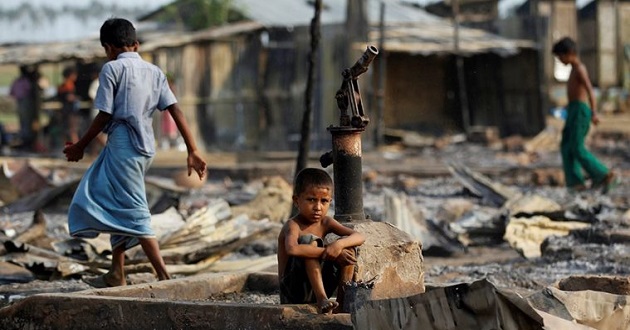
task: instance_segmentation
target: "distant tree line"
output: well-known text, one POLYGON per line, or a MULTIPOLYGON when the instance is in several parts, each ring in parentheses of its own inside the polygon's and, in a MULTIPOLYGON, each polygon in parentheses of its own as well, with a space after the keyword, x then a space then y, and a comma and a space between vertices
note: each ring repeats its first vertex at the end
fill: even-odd
POLYGON ((113 4, 93 0, 90 2, 83 2, 83 1, 61 6, 54 6, 47 4, 39 5, 35 5, 28 3, 24 3, 14 8, 0 8, 0 20, 14 22, 26 19, 36 26, 46 24, 46 22, 54 21, 66 15, 71 15, 86 20, 96 17, 101 18, 104 12, 108 13, 112 13, 112 16, 129 17, 135 18, 139 15, 146 13, 146 8, 141 6, 133 7, 123 7, 113 4))
POLYGON ((232 0, 176 0, 152 14, 146 12, 146 7, 139 6, 135 7, 131 6, 122 7, 115 4, 109 4, 105 1, 93 0, 89 2, 80 2, 59 6, 54 6, 49 4, 35 5, 28 3, 24 3, 14 8, 0 8, 0 20, 15 22, 25 19, 35 26, 44 25, 48 22, 54 21, 64 16, 69 15, 85 20, 96 17, 101 18, 104 13, 110 13, 114 16, 125 17, 136 19, 144 15, 149 16, 151 20, 168 24, 174 24, 181 28, 188 30, 198 30, 231 22, 243 20, 242 14, 232 8, 232 0))
POLYGON ((154 15, 150 15, 152 20, 169 24, 175 24, 182 29, 191 30, 198 30, 210 27, 223 25, 223 24, 243 20, 244 16, 232 7, 232 0, 177 0, 165 6, 162 10, 154 15))

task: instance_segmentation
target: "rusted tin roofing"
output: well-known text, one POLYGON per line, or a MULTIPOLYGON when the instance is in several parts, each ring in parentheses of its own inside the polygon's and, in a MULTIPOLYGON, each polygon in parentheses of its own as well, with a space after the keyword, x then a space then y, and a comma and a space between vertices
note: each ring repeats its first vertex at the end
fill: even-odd
MULTIPOLYGON (((313 1, 303 0, 270 0, 266 1, 254 0, 233 0, 234 8, 240 11, 251 20, 259 22, 267 27, 288 26, 304 26, 309 25, 314 13, 313 1)), ((368 0, 365 5, 369 23, 373 25, 378 25, 380 16, 380 6, 382 1, 386 4, 385 21, 392 23, 413 23, 422 22, 426 23, 439 22, 441 19, 419 8, 404 4, 398 0, 368 0)), ((342 24, 346 21, 347 0, 323 0, 321 19, 322 24, 342 24)))
MULTIPOLYGON (((244 12, 252 21, 241 22, 195 32, 166 32, 138 33, 142 41, 141 50, 146 53, 159 48, 176 47, 184 44, 208 40, 219 39, 270 27, 301 25, 309 24, 313 14, 312 4, 305 0, 275 0, 271 1, 249 0, 235 0, 235 6, 244 12)), ((386 0, 385 20, 386 28, 384 49, 391 52, 404 52, 424 55, 454 52, 454 28, 450 21, 429 14, 418 8, 403 5, 398 1, 386 0)), ((79 41, 9 46, 0 49, 0 64, 30 64, 79 59, 91 60, 104 57, 104 52, 98 40, 93 38, 79 41)), ((505 56, 516 53, 520 48, 534 48, 534 44, 528 41, 507 39, 484 31, 460 27, 460 51, 463 55, 477 53, 492 52, 505 56)), ((342 24, 345 19, 346 1, 325 1, 322 16, 322 24, 342 24)), ((369 36, 370 43, 376 45, 380 36, 377 30, 380 7, 380 1, 370 0, 367 7, 369 20, 373 30, 369 36)))
MULTIPOLYGON (((58 62, 75 59, 92 60, 105 57, 105 53, 98 39, 91 38, 79 41, 36 44, 29 44, 0 47, 0 64, 34 64, 50 62, 58 62)), ((188 43, 209 40, 215 40, 264 28, 257 22, 244 22, 195 32, 184 33, 180 32, 151 32, 138 34, 141 44, 140 50, 145 53, 160 48, 175 47, 188 43)))
POLYGON ((29 44, 9 46, 0 48, 0 64, 33 64, 51 62, 59 62, 71 59, 91 59, 105 56, 104 52, 98 40, 92 39, 80 40, 82 41, 48 43, 40 44, 29 44))
MULTIPOLYGON (((387 26, 385 30, 384 49, 389 52, 399 52, 423 55, 456 53, 455 44, 455 28, 451 22, 443 20, 437 23, 387 26)), ((536 47, 535 43, 527 40, 518 40, 505 38, 482 30, 459 27, 459 53, 463 55, 470 55, 480 53, 495 53, 501 56, 508 56, 518 53, 520 49, 536 47)), ((372 29, 369 34, 369 39, 372 44, 377 45, 380 35, 379 29, 372 29)), ((366 48, 362 44, 359 48, 366 48)))
POLYGON ((150 51, 161 48, 177 47, 183 45, 196 42, 204 41, 217 40, 258 30, 265 28, 259 22, 251 22, 245 21, 215 28, 211 28, 193 32, 179 32, 166 34, 163 32, 157 32, 143 36, 144 40, 141 45, 141 51, 150 51))

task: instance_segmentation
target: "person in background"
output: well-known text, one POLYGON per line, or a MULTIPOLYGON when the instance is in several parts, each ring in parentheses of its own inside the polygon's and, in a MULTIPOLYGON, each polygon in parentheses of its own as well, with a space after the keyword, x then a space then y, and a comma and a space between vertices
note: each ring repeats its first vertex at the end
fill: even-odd
MULTIPOLYGON (((91 104, 89 111, 88 125, 92 122, 98 113, 98 109, 94 107, 94 103, 98 89, 99 85, 99 69, 95 67, 90 71, 92 79, 88 88, 88 96, 91 104)), ((96 145, 90 146, 90 155, 97 155, 102 149, 106 144, 107 136, 103 133, 101 133, 96 136, 96 145)))
MULTIPOLYGON (((160 125, 161 129, 160 144, 162 149, 169 149, 177 145, 178 136, 177 127, 175 122, 169 112, 163 112, 160 119, 161 119, 160 125)), ((175 94, 174 82, 173 77, 167 73, 167 79, 171 89, 175 94)))
MULTIPOLYGON (((16 102, 20 128, 19 134, 21 142, 20 147, 24 150, 31 151, 35 150, 39 118, 38 105, 38 96, 40 92, 37 82, 39 78, 37 70, 30 66, 22 65, 20 68, 20 75, 12 84, 10 90, 10 95, 14 98, 16 102)), ((41 101, 41 96, 39 99, 41 101)))
POLYGON ((76 88, 75 84, 78 76, 76 69, 72 66, 68 66, 63 71, 63 82, 58 87, 57 92, 57 96, 62 105, 61 110, 61 122, 65 129, 65 138, 70 142, 74 142, 78 141, 81 118, 79 111, 79 99, 76 94, 76 88))
POLYGON ((561 153, 566 185, 571 191, 582 191, 587 189, 582 171, 586 171, 591 180, 591 188, 601 188, 603 193, 608 192, 616 182, 614 173, 610 170, 585 148, 585 140, 591 124, 596 125, 600 122, 597 113, 597 106, 591 82, 586 68, 578 56, 576 43, 568 36, 555 43, 552 49, 553 54, 564 64, 572 67, 567 84, 567 94, 569 102, 567 106, 567 116, 562 133, 561 148, 561 153))

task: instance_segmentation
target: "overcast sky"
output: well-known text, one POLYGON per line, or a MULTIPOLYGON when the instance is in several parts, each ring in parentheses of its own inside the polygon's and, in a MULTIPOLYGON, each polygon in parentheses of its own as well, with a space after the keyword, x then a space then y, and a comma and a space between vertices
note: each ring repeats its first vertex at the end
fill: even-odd
POLYGON ((59 41, 72 41, 97 36, 99 28, 104 20, 113 16, 125 17, 135 22, 135 17, 128 17, 127 13, 133 12, 137 15, 154 10, 160 6, 171 2, 172 0, 31 0, 0 0, 0 44, 13 43, 29 43, 59 41), (27 11, 13 12, 22 5, 27 5, 37 9, 31 12, 27 11), (61 10, 66 6, 76 9, 74 13, 65 13, 61 10), (98 7, 94 4, 99 4, 108 10, 89 10, 98 7))
POLYGON ((0 8, 15 8, 22 4, 28 3, 34 6, 39 6, 44 5, 56 8, 66 5, 90 4, 92 1, 109 4, 115 4, 123 7, 132 6, 141 6, 154 7, 173 1, 171 0, 53 0, 55 1, 47 0, 0 0, 0 8))
MULTIPOLYGON (((83 39, 89 37, 97 37, 99 28, 104 20, 113 16, 124 17, 135 23, 136 16, 152 11, 175 0, 0 0, 0 44, 15 43, 28 43, 62 41, 69 41, 83 39), (17 14, 13 11, 25 4, 37 9, 31 12, 23 11, 17 14), (75 9, 75 14, 66 14, 60 10, 66 5, 75 9), (93 10, 99 5, 108 10, 93 10), (133 11, 134 15, 128 14, 133 11)), ((527 0, 499 0, 499 11, 502 16, 512 8, 525 2, 527 0)), ((422 4, 432 3, 440 0, 400 0, 422 4)), ((578 8, 593 0, 577 0, 578 8)), ((259 0, 263 1, 274 1, 272 0, 259 0)), ((328 1, 339 1, 337 0, 324 0, 328 1)))

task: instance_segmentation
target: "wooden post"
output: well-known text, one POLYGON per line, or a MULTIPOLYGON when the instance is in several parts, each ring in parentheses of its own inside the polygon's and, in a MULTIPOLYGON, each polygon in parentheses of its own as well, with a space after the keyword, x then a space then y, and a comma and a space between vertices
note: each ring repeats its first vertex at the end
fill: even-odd
POLYGON ((466 83, 465 80, 465 72, 463 59, 461 55, 460 47, 459 0, 453 0, 452 6, 454 29, 454 49, 456 65, 458 84, 460 107, 463 127, 465 132, 469 134, 471 122, 470 113, 468 104, 466 83))
POLYGON ((295 175, 307 166, 308 156, 310 149, 310 139, 312 122, 313 102, 313 88, 315 81, 315 68, 317 55, 319 46, 321 25, 320 20, 322 5, 322 0, 316 0, 314 5, 315 9, 315 13, 310 25, 311 43, 311 49, 308 58, 308 68, 307 83, 305 93, 305 107, 302 120, 301 133, 301 138, 299 146, 295 175))
POLYGON ((375 128, 375 145, 378 146, 383 144, 384 125, 384 90, 386 70, 386 59, 384 51, 385 29, 385 3, 381 1, 380 10, 379 41, 379 46, 378 48, 381 55, 378 62, 377 88, 376 93, 377 102, 376 115, 377 120, 375 128))

